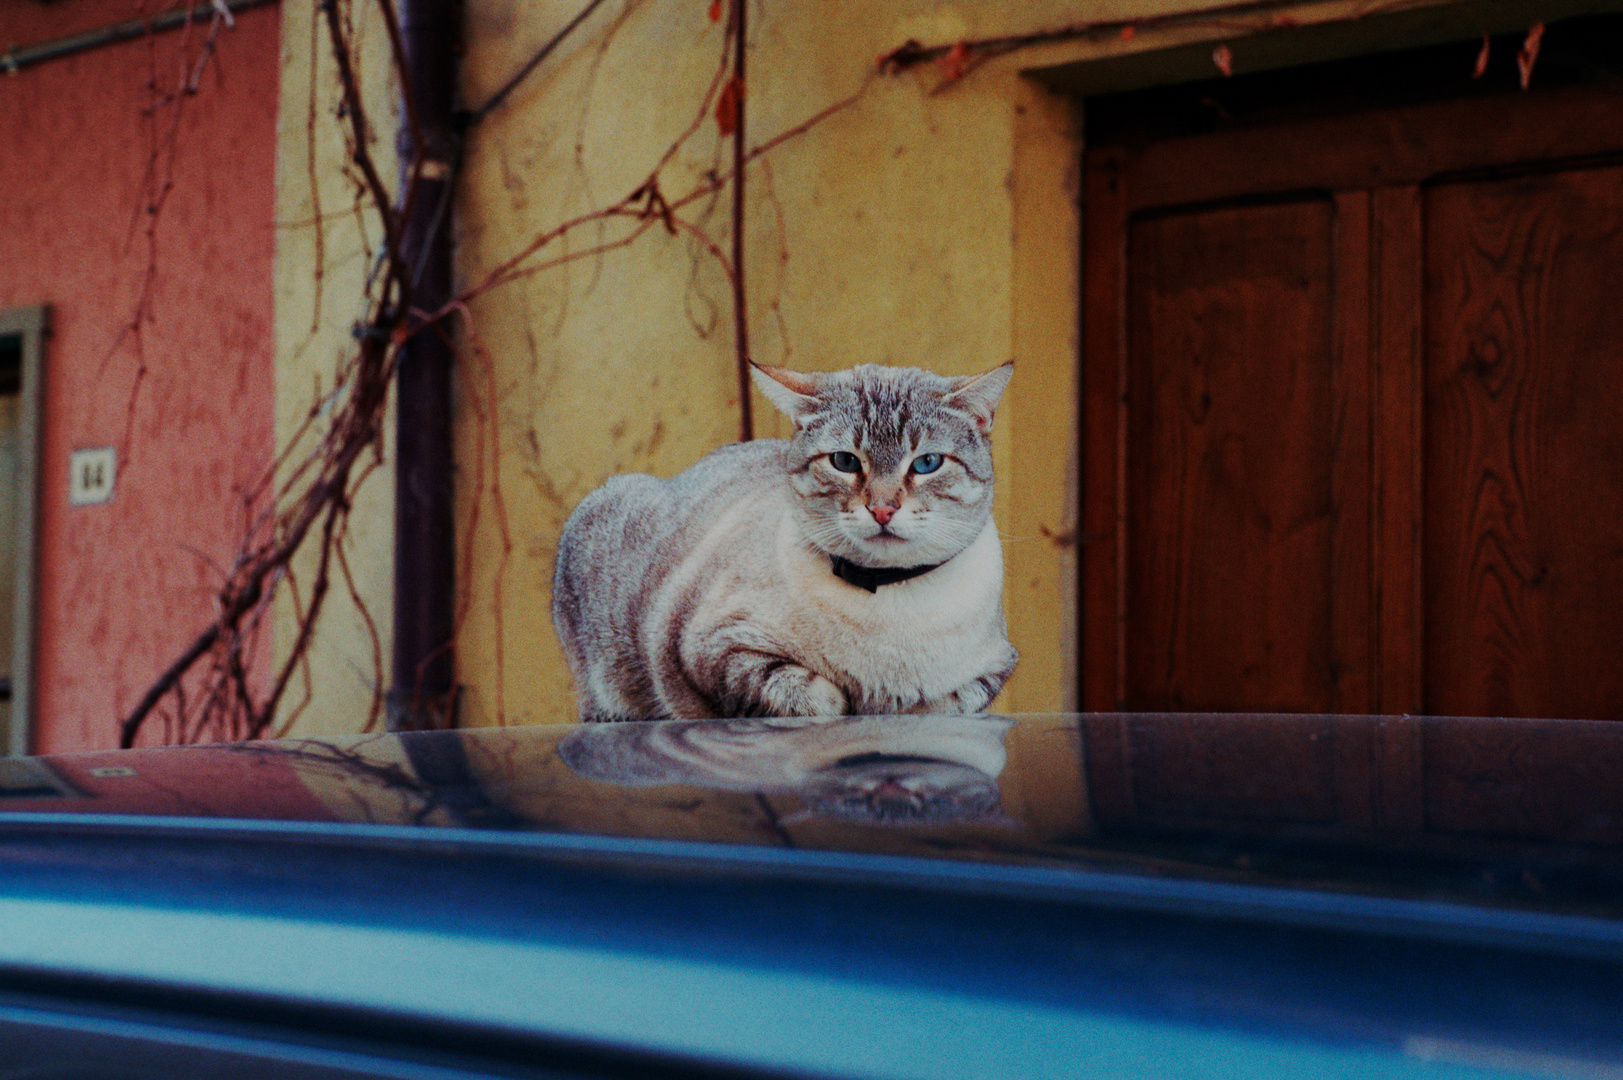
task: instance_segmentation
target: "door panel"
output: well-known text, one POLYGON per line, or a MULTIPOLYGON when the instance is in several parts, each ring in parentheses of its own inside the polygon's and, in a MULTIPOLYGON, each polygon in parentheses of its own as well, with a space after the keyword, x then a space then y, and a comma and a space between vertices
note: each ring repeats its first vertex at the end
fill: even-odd
POLYGON ((1158 710, 1331 709, 1331 331, 1333 202, 1323 198, 1154 216, 1131 224, 1128 261, 1128 512, 1127 683, 1132 708, 1158 710))
POLYGON ((1623 698, 1623 483, 1623 310, 1616 293, 1623 276, 1623 167, 1564 171, 1514 179, 1436 185, 1425 194, 1425 358, 1425 709, 1433 714, 1588 717, 1617 716, 1623 698))

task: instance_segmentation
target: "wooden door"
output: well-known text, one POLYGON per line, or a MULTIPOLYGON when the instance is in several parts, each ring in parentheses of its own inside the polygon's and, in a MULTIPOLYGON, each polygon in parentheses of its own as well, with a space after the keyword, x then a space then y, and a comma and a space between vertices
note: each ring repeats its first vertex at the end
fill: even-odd
POLYGON ((1425 192, 1423 535, 1425 708, 1434 714, 1623 717, 1623 296, 1623 166, 1558 169, 1525 176, 1438 184, 1425 192))
POLYGON ((1623 99, 1573 87, 1337 115, 1088 151, 1084 197, 1082 700, 1086 709, 1409 713, 1623 718, 1623 298, 1623 99))

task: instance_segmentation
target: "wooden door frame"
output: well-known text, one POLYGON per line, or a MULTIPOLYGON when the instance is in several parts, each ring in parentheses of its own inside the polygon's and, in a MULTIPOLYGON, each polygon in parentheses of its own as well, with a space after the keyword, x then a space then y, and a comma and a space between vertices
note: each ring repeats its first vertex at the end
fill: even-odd
POLYGON ((1338 662, 1359 662, 1368 673, 1338 707, 1352 712, 1413 713, 1422 710, 1421 468, 1422 464, 1421 188, 1428 182, 1483 171, 1615 155, 1623 144, 1623 101, 1614 94, 1568 87, 1504 100, 1504 123, 1481 128, 1481 98, 1413 106, 1150 143, 1139 148, 1103 147, 1085 152, 1082 249, 1081 466, 1078 669, 1081 708, 1107 711, 1126 707, 1128 384, 1126 323, 1127 226, 1137 213, 1250 197, 1333 192, 1339 216, 1333 265, 1340 278, 1334 335, 1338 397, 1333 439, 1342 448, 1332 481, 1343 513, 1333 542, 1344 595, 1356 598, 1332 615, 1338 662), (1351 301, 1358 289, 1370 296, 1367 305, 1351 301))
POLYGON ((21 382, 19 408, 18 521, 15 605, 12 626, 0 631, 12 634, 13 664, 9 724, 0 728, 0 753, 16 756, 32 752, 35 726, 33 692, 38 521, 40 500, 39 466, 43 407, 44 344, 49 332, 49 308, 43 304, 0 311, 0 336, 15 336, 21 339, 21 382))

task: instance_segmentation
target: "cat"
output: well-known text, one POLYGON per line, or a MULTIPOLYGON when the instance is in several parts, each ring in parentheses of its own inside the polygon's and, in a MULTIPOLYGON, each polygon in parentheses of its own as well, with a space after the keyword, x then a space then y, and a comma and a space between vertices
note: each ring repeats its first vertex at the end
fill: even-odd
POLYGON ((993 474, 989 439, 995 410, 1013 369, 1007 364, 976 376, 948 378, 919 369, 867 365, 823 375, 755 365, 753 376, 765 396, 795 423, 792 438, 726 445, 668 481, 641 474, 615 476, 581 502, 563 529, 555 568, 553 616, 575 683, 580 715, 586 721, 758 716, 982 712, 1016 666, 1001 604, 1002 555, 991 513, 993 474))
MULTIPOLYGON (((632 786, 679 784, 717 790, 793 795, 806 804, 806 815, 872 824, 1011 823, 1001 810, 997 778, 1006 764, 1005 737, 1013 722, 1000 716, 747 720, 743 719, 594 725, 575 728, 559 742, 557 754, 577 775, 632 786)), ((783 822, 795 824, 803 815, 792 815, 783 822)))

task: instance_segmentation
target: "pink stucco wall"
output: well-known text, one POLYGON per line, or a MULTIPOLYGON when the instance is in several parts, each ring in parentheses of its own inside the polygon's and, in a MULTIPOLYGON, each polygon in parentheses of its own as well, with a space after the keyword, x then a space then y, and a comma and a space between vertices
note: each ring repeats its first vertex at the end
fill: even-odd
MULTIPOLYGON (((273 453, 272 278, 279 12, 273 4, 240 13, 190 96, 152 110, 153 93, 175 89, 204 31, 173 31, 40 64, 0 80, 0 308, 49 303, 53 333, 47 344, 36 597, 35 746, 43 752, 116 746, 116 721, 210 618, 221 566, 229 566, 246 518, 243 493, 267 467, 273 453), (114 498, 104 506, 68 506, 69 452, 96 446, 116 446, 119 470, 114 498), (156 219, 153 250, 146 235, 153 171, 174 179, 156 219), (145 289, 150 297, 139 334, 129 333, 145 289)), ((0 6, 0 42, 22 46, 165 9, 157 0, 61 0, 0 6)))

